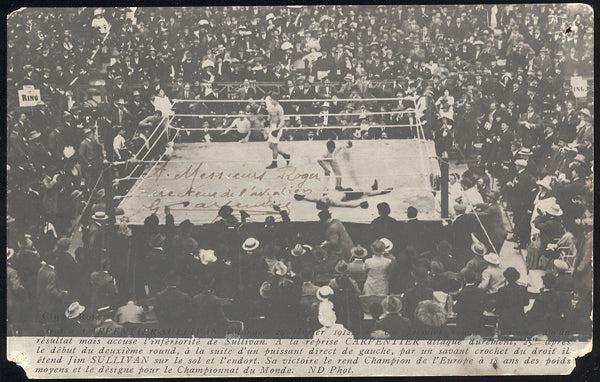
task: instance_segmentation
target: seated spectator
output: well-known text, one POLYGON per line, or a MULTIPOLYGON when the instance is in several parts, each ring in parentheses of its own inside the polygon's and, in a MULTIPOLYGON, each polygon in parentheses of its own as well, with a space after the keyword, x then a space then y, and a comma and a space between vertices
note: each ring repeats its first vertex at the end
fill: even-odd
POLYGON ((353 291, 357 294, 361 294, 360 289, 356 281, 349 275, 348 270, 349 265, 343 260, 339 260, 334 269, 335 273, 339 275, 331 279, 328 285, 335 291, 341 289, 340 285, 348 284, 349 283, 352 287, 353 291))
POLYGON ((432 300, 424 300, 419 302, 415 310, 414 318, 411 333, 413 338, 418 339, 447 339, 451 338, 450 332, 446 325, 447 321, 447 314, 443 307, 438 303, 432 300))
POLYGON ((410 324, 410 320, 401 315, 402 307, 402 302, 398 297, 392 296, 387 296, 382 302, 383 310, 385 314, 377 325, 388 334, 390 339, 401 339, 409 337, 411 328, 410 324))
POLYGON ((465 275, 465 285, 455 297, 456 302, 453 309, 457 315, 456 322, 456 332, 460 339, 472 334, 481 334, 483 327, 483 313, 486 302, 486 292, 477 286, 479 279, 479 275, 469 270, 465 275))
MULTIPOLYGON (((190 295, 181 291, 176 286, 178 282, 177 277, 174 273, 169 273, 165 279, 166 288, 156 294, 156 300, 154 308, 159 326, 166 329, 180 329, 189 327, 190 313, 190 295)), ((170 333, 164 333, 167 335, 170 333)))
POLYGON ((490 253, 482 257, 488 264, 481 274, 481 281, 478 287, 483 290, 489 295, 493 295, 497 292, 500 287, 504 285, 505 281, 501 265, 500 257, 494 253, 490 253))
POLYGON ((347 276, 343 276, 336 279, 336 283, 337 289, 334 289, 334 295, 330 298, 334 305, 334 309, 337 317, 337 322, 342 324, 347 329, 351 331, 355 336, 359 336, 362 330, 363 312, 358 290, 355 283, 347 276))
POLYGON ((136 304, 135 301, 129 300, 127 304, 122 306, 118 308, 115 314, 114 321, 120 324, 132 324, 134 325, 143 323, 145 320, 145 313, 144 308, 136 304))
POLYGON ((334 304, 329 299, 335 295, 333 291, 330 287, 326 286, 319 289, 317 293, 317 297, 320 301, 318 307, 318 322, 323 326, 314 332, 313 339, 331 339, 336 338, 340 339, 351 338, 355 336, 340 323, 337 323, 336 311, 334 309, 334 304))
POLYGON ((445 271, 457 272, 460 270, 457 262, 453 255, 451 254, 452 248, 451 244, 445 240, 441 240, 436 247, 435 255, 432 261, 436 261, 442 264, 445 271))
POLYGON ((574 284, 572 276, 568 272, 569 268, 567 263, 564 261, 559 259, 553 260, 553 273, 555 274, 556 278, 555 290, 562 292, 573 292, 574 288, 574 284))
POLYGON ((536 298, 532 307, 527 313, 527 320, 530 333, 543 334, 551 338, 560 338, 562 337, 565 314, 569 312, 571 307, 571 301, 564 295, 555 290, 556 278, 552 273, 547 273, 542 277, 543 285, 544 285, 539 294, 536 298))
POLYGON ((519 272, 513 267, 509 267, 503 273, 506 280, 506 285, 500 288, 496 296, 496 312, 499 316, 498 321, 498 329, 502 335, 516 335, 523 336, 527 334, 527 323, 524 311, 524 307, 529 305, 529 294, 526 286, 520 285, 517 282, 521 277, 519 272))
POLYGON ((427 276, 428 270, 424 267, 416 267, 410 272, 414 280, 414 286, 407 289, 403 296, 402 307, 403 305, 402 316, 415 320, 415 310, 419 302, 426 300, 433 300, 433 290, 429 287, 426 286, 427 276))

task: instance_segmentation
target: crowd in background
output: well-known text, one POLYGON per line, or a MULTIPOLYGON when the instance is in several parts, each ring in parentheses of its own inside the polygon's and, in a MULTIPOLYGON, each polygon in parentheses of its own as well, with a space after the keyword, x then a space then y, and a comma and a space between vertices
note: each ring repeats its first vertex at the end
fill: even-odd
MULTIPOLYGON (((157 321, 162 327, 203 327, 199 321, 212 323, 222 331, 233 320, 247 321, 265 316, 266 328, 304 328, 311 333, 322 325, 314 304, 316 275, 334 275, 318 301, 331 301, 339 323, 358 337, 369 337, 385 321, 414 330, 434 318, 456 315, 456 329, 443 335, 485 334, 479 307, 494 311, 500 320, 524 309, 510 293, 521 293, 512 270, 505 276, 493 255, 513 242, 527 254, 527 267, 547 269, 543 288, 521 326, 502 333, 529 334, 572 332, 591 306, 591 268, 593 189, 593 105, 591 96, 575 98, 570 77, 593 75, 593 24, 590 10, 559 5, 474 6, 282 7, 54 9, 23 10, 8 19, 7 222, 9 255, 9 311, 15 312, 11 322, 53 322, 69 308, 97 318, 97 309, 147 297, 156 298, 155 313, 132 303, 128 309, 139 313, 138 321, 157 321), (268 92, 279 99, 320 99, 313 102, 282 102, 291 128, 282 139, 366 139, 415 137, 416 117, 422 122, 425 138, 435 140, 437 153, 453 152, 470 166, 465 174, 451 176, 450 208, 453 221, 445 229, 445 240, 433 248, 423 248, 408 235, 384 217, 374 224, 374 232, 355 238, 371 256, 362 266, 354 245, 345 244, 342 254, 316 241, 291 240, 289 232, 270 238, 226 228, 230 214, 224 217, 222 241, 194 240, 192 226, 147 227, 134 238, 124 219, 117 233, 108 229, 101 173, 127 174, 116 162, 144 159, 158 159, 167 143, 160 132, 169 125, 160 111, 155 111, 156 97, 186 100, 254 100, 242 103, 191 102, 175 104, 175 113, 199 115, 172 119, 171 126, 185 129, 172 138, 178 141, 264 140, 264 85, 271 82, 268 92), (367 312, 374 318, 365 324, 357 305, 374 287, 375 295, 392 295, 367 312), (34 107, 19 108, 17 93, 25 84, 40 90, 42 103, 34 107), (511 212, 512 241, 506 244, 500 202, 511 212), (66 238, 81 225, 85 245, 72 252, 66 238), (307 244, 307 268, 293 264, 307 244), (403 100, 366 102, 337 100, 394 97, 403 100), (257 240, 259 251, 241 249, 250 236, 257 240), (136 266, 125 263, 130 244, 135 250, 136 266), (344 270, 344 261, 350 269, 369 269, 366 276, 344 270), (179 235, 189 236, 189 247, 181 248, 179 235), (382 237, 393 243, 382 250, 382 237), (550 315, 548 328, 538 324, 550 315), (396 124, 404 127, 369 127, 396 124), (447 304, 449 293, 456 304, 447 304)), ((321 314, 330 325, 331 313, 321 314)), ((314 237, 328 236, 322 229, 314 237)))

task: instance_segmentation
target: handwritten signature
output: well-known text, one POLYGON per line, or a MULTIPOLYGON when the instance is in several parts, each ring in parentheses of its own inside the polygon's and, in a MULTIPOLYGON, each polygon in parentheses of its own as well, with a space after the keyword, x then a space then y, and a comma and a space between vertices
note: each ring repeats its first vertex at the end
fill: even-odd
POLYGON ((155 168, 151 174, 144 174, 143 178, 158 181, 162 179, 167 180, 173 185, 173 181, 188 181, 185 191, 177 191, 169 188, 159 188, 152 191, 149 196, 156 198, 149 204, 143 204, 142 207, 149 210, 153 213, 157 213, 163 203, 162 198, 192 198, 213 199, 193 202, 189 199, 168 204, 167 207, 180 207, 173 210, 181 210, 190 211, 197 210, 208 211, 218 209, 226 205, 236 209, 240 209, 265 214, 265 209, 275 204, 279 204, 282 209, 289 209, 291 201, 283 202, 275 200, 283 198, 287 199, 295 193, 309 194, 314 191, 306 186, 308 180, 322 182, 318 172, 300 172, 296 166, 286 166, 277 169, 275 179, 281 180, 273 182, 272 177, 269 182, 270 187, 261 187, 260 183, 266 181, 266 171, 258 172, 252 169, 244 172, 204 171, 204 161, 188 166, 183 172, 175 174, 173 178, 168 177, 167 163, 155 168), (213 181, 246 180, 240 191, 234 191, 230 188, 217 191, 210 185, 213 181), (259 201, 247 202, 241 198, 259 198, 259 201), (201 184, 195 184, 199 180, 205 181, 201 184), (271 185, 278 182, 281 187, 271 185), (251 185, 257 181, 259 185, 251 185))

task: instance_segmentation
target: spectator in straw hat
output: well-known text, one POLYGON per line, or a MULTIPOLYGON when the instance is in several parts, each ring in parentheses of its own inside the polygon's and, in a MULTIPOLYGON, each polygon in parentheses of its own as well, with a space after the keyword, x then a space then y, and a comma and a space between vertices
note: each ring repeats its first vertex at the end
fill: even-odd
POLYGON ((76 300, 69 305, 64 313, 65 319, 61 324, 56 335, 73 336, 88 336, 92 333, 93 323, 91 320, 91 316, 87 317, 82 314, 86 311, 86 307, 82 305, 76 300))
POLYGON ((526 286, 517 283, 521 276, 519 272, 513 267, 509 267, 503 273, 506 282, 506 286, 500 287, 496 296, 496 312, 499 317, 498 327, 502 335, 526 335, 527 325, 524 310, 525 306, 529 305, 529 294, 526 286))
POLYGON ((312 252, 312 248, 309 244, 304 244, 297 243, 290 251, 290 256, 288 256, 288 262, 292 271, 297 274, 301 274, 305 270, 309 269, 311 270, 315 267, 316 260, 312 252))
POLYGON ((365 269, 367 273, 367 277, 363 289, 363 295, 387 295, 389 290, 389 278, 392 265, 392 261, 384 256, 385 250, 385 243, 380 240, 376 240, 371 244, 372 258, 365 260, 365 269))
POLYGON ((352 248, 351 253, 350 261, 347 272, 356 281, 362 291, 362 289, 367 276, 364 259, 368 256, 368 252, 365 248, 360 245, 355 246, 357 247, 352 248))
POLYGON ((565 233, 561 217, 563 214, 562 208, 557 204, 548 206, 533 222, 535 226, 539 231, 540 248, 539 250, 541 254, 544 254, 547 245, 554 240, 559 238, 565 233))
POLYGON ((478 287, 483 290, 489 295, 494 295, 498 290, 505 283, 505 279, 503 275, 503 271, 501 267, 501 261, 499 256, 495 253, 489 253, 482 257, 489 264, 483 271, 481 275, 481 281, 478 287))
POLYGON ((320 294, 326 297, 318 304, 318 322, 323 326, 314 332, 313 339, 332 339, 336 338, 342 340, 345 338, 354 338, 352 332, 345 328, 343 324, 337 322, 337 314, 334 309, 334 305, 328 298, 333 296, 333 291, 328 287, 321 287, 324 288, 329 288, 328 290, 318 291, 317 294, 318 299, 320 294))
POLYGON ((253 302, 259 298, 258 292, 262 283, 269 278, 268 275, 269 270, 267 264, 259 251, 260 244, 257 239, 251 237, 246 239, 242 245, 242 251, 239 255, 232 263, 232 274, 234 278, 234 282, 237 287, 236 295, 240 298, 240 313, 251 315, 254 311, 253 302))
POLYGON ((530 215, 528 212, 530 204, 534 197, 533 192, 535 185, 535 178, 527 168, 527 161, 520 159, 515 161, 515 164, 517 172, 513 179, 506 184, 507 189, 506 192, 510 206, 514 212, 513 220, 515 237, 518 241, 521 248, 526 248, 529 243, 530 231, 530 226, 528 220, 530 215))
POLYGON ((389 334, 391 339, 400 339, 409 337, 411 327, 410 320, 401 315, 402 307, 401 299, 395 296, 387 296, 381 303, 384 313, 383 318, 379 321, 379 326, 389 334))
POLYGON ((486 253, 486 247, 482 242, 478 241, 476 237, 472 233, 471 236, 473 238, 473 242, 471 246, 471 250, 472 258, 467 263, 459 273, 464 276, 467 271, 473 271, 479 274, 487 267, 487 262, 482 258, 486 253))
POLYGON ((346 286, 351 287, 355 294, 360 294, 360 289, 357 283, 348 273, 348 268, 349 266, 347 262, 343 260, 339 260, 337 264, 335 265, 334 270, 337 275, 331 279, 328 285, 335 291, 341 290, 342 286, 346 286))

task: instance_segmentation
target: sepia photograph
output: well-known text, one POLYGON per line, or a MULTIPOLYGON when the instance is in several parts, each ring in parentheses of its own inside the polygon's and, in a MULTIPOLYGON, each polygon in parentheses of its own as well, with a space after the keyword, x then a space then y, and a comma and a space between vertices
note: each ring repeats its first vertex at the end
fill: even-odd
MULTIPOLYGON (((344 375, 360 375, 363 365, 396 373, 418 345, 411 364, 422 354, 433 361, 419 372, 439 374, 437 363, 466 367, 480 358, 448 359, 436 346, 474 353, 467 345, 496 347, 497 354, 512 354, 518 344, 569 345, 564 355, 592 344, 594 157, 594 10, 585 4, 443 5, 383 5, 21 8, 7 15, 6 268, 8 354, 39 368, 33 375, 41 378, 45 367, 69 378, 101 375, 84 369, 91 364, 119 364, 127 376, 239 374, 225 367, 256 365, 255 375, 344 375), (232 357, 204 365, 176 361, 194 345, 197 353, 232 357), (146 354, 108 350, 89 356, 68 346, 112 345, 146 350, 146 354), (146 364, 147 346, 173 350, 158 371, 146 364), (327 358, 363 344, 354 369, 338 360, 327 366, 327 358), (256 348, 266 367, 230 352, 228 346, 256 348), (295 348, 302 357, 287 360, 306 369, 282 367, 295 348)), ((574 358, 543 358, 532 371, 545 373, 543 366, 574 368, 574 358)), ((490 371, 505 366, 485 360, 490 371)), ((107 366, 105 377, 121 374, 107 366)))

